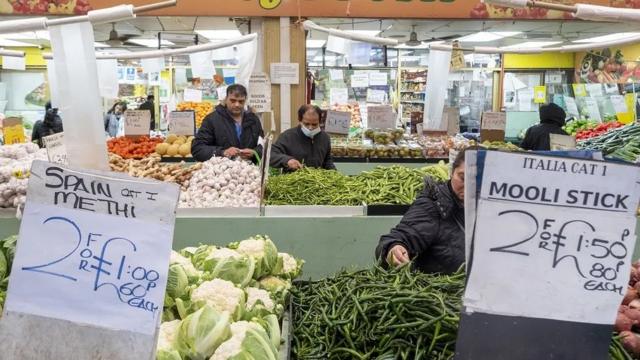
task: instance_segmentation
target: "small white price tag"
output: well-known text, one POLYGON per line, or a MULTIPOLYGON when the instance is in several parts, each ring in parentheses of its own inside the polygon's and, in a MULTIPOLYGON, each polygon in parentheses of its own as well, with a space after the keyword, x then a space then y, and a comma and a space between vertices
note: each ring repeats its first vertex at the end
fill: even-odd
POLYGON ((130 136, 149 135, 150 131, 150 121, 151 117, 149 110, 126 110, 124 116, 124 132, 125 136, 130 136))
POLYGON ((68 164, 66 147, 64 141, 64 133, 60 133, 54 134, 49 136, 43 137, 43 142, 46 148, 49 161, 53 163, 68 164))
POLYGON ((345 112, 328 110, 325 125, 325 130, 327 133, 344 134, 348 134, 349 132, 351 120, 351 112, 345 112))
POLYGON ((195 135, 195 111, 172 111, 169 116, 169 133, 179 135, 191 136, 195 135))

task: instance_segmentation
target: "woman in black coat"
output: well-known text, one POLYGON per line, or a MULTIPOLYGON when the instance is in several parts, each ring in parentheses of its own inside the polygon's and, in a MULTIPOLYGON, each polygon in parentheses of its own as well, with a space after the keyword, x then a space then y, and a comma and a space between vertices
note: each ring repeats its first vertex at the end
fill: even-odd
POLYGON ((430 178, 425 178, 425 187, 422 193, 415 201, 399 223, 389 234, 382 236, 376 249, 376 257, 387 264, 394 266, 399 266, 412 261, 416 270, 428 273, 439 273, 448 274, 456 272, 465 261, 464 204, 464 151, 460 151, 453 164, 451 180, 444 183, 436 183, 430 178))

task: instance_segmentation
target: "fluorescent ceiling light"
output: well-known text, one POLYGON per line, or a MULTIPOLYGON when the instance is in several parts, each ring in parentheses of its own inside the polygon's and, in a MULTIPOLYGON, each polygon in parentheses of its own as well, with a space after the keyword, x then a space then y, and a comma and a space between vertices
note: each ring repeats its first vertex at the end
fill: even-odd
POLYGON ((365 35, 374 37, 378 35, 381 31, 379 30, 345 30, 345 32, 354 34, 365 35))
POLYGON ((599 36, 583 39, 573 41, 573 43, 590 43, 605 42, 613 40, 617 40, 631 37, 635 36, 640 35, 640 33, 636 32, 624 32, 622 33, 617 33, 599 36))
POLYGON ((22 42, 6 39, 4 39, 0 38, 0 46, 13 47, 38 47, 38 45, 29 43, 22 42))
POLYGON ((473 34, 467 35, 456 39, 461 42, 489 42, 501 39, 507 37, 515 36, 522 32, 517 31, 512 32, 480 32, 473 34))
MULTIPOLYGON (((156 39, 134 38, 133 39, 129 39, 128 42, 143 46, 152 48, 156 48, 158 45, 158 40, 156 39)), ((168 46, 175 45, 175 44, 167 40, 162 39, 160 44, 162 45, 160 46, 168 46)))
POLYGON ((562 43, 562 41, 528 41, 530 42, 525 42, 518 44, 517 44, 501 47, 501 49, 522 49, 539 48, 547 46, 554 45, 562 43))
POLYGON ((105 43, 99 42, 94 42, 94 48, 108 48, 111 46, 105 43))
POLYGON ((197 34, 206 38, 213 41, 220 40, 228 40, 241 37, 242 33, 237 29, 229 29, 225 30, 196 30, 197 34))
POLYGON ((306 42, 306 47, 309 48, 321 48, 325 45, 326 41, 327 40, 317 40, 307 39, 306 42))

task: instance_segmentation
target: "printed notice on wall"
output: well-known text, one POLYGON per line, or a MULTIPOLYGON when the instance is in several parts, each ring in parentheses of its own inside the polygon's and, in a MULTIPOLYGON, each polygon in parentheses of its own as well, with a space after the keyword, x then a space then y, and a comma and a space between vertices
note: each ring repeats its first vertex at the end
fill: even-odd
POLYGON ((614 163, 567 158, 486 151, 473 240, 472 267, 463 301, 469 310, 492 314, 596 324, 613 324, 620 304, 627 289, 632 256, 635 246, 636 211, 640 197, 640 168, 614 163))
POLYGON ((271 111, 271 83, 267 74, 263 73, 252 74, 249 80, 249 90, 248 103, 257 113, 262 113, 271 111))
POLYGON ((107 172, 80 170, 41 161, 33 161, 28 187, 28 195, 20 230, 16 255, 13 263, 5 311, 34 315, 102 328, 153 335, 161 319, 179 190, 178 185, 148 180, 142 180, 107 172))
POLYGON ((149 110, 126 110, 124 116, 124 134, 128 136, 149 135, 150 129, 150 122, 151 116, 149 110))
POLYGON ((299 84, 299 63, 271 63, 270 68, 270 74, 271 80, 273 84, 299 84))
POLYGON ((45 147, 47 151, 48 160, 53 163, 64 164, 68 164, 66 147, 64 141, 64 133, 63 132, 51 135, 42 138, 45 147))

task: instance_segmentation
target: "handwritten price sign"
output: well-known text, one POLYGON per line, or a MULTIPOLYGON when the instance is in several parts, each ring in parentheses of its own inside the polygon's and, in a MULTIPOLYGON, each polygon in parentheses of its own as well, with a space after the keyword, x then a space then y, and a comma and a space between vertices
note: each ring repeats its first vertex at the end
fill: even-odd
POLYGON ((161 315, 179 189, 171 184, 136 180, 103 172, 81 171, 36 160, 32 167, 27 199, 6 305, 6 311, 30 314, 111 329, 116 329, 153 335, 161 315))
POLYGON ((480 312, 596 324, 612 324, 627 287, 633 250, 635 246, 635 215, 640 195, 640 186, 636 181, 640 176, 638 168, 617 164, 564 158, 488 152, 485 160, 474 235, 473 265, 465 295, 465 305, 480 312))
POLYGON ((124 132, 126 136, 130 136, 149 135, 150 129, 150 112, 147 110, 127 110, 124 115, 124 132))

